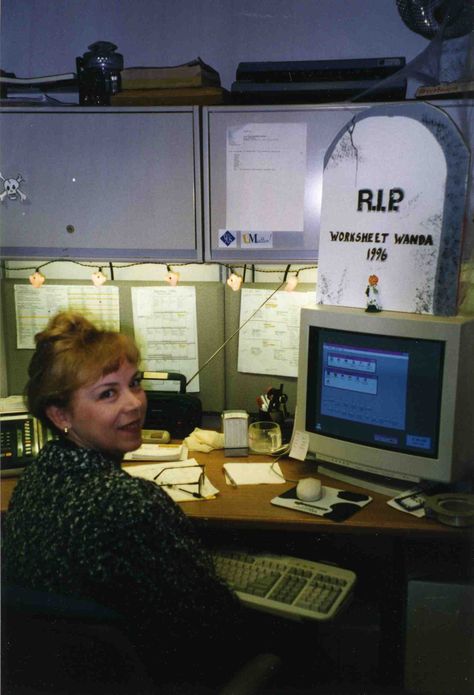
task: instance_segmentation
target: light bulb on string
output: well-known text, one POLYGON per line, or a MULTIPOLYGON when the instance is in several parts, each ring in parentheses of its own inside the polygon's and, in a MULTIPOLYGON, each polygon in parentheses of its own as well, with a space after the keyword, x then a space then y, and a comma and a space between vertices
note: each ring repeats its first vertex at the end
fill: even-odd
POLYGON ((45 278, 43 274, 38 270, 40 269, 36 269, 36 270, 33 274, 29 276, 29 281, 34 288, 40 288, 43 284, 45 282, 45 278))
POLYGON ((168 264, 167 269, 167 273, 165 277, 165 281, 171 286, 175 286, 178 284, 179 280, 179 273, 176 272, 172 270, 170 266, 168 264))
POLYGON ((107 279, 105 275, 103 274, 102 269, 103 268, 97 268, 99 269, 91 274, 91 279, 94 286, 99 287, 105 283, 107 279))
POLYGON ((240 290, 243 280, 243 278, 238 274, 234 272, 232 272, 228 279, 226 280, 228 286, 235 292, 239 290, 240 290))
POLYGON ((295 275, 288 278, 284 289, 289 292, 294 291, 298 284, 298 277, 296 273, 295 275))

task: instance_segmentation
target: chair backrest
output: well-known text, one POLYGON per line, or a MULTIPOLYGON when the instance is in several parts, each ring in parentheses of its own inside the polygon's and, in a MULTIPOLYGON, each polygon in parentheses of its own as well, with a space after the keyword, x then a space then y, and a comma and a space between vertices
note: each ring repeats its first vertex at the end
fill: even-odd
POLYGON ((2 692, 6 695, 27 695, 34 693, 80 695, 150 695, 156 692, 156 688, 149 677, 137 651, 123 629, 120 616, 112 611, 93 602, 73 599, 44 592, 32 591, 20 587, 2 586, 2 692))
POLYGON ((176 681, 157 684, 149 675, 137 649, 127 635, 122 618, 119 614, 95 602, 75 599, 69 597, 2 584, 1 650, 2 654, 1 695, 110 695, 222 695, 254 695, 265 689, 265 685, 274 678, 280 667, 280 658, 272 654, 258 654, 228 676, 227 681, 219 686, 181 682, 179 673, 176 681))

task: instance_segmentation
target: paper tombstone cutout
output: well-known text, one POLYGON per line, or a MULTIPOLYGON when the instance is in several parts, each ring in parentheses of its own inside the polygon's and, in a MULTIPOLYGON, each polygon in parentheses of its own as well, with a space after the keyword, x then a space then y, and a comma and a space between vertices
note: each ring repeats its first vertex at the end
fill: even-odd
POLYGON ((368 277, 377 276, 379 292, 381 309, 443 315, 457 314, 458 277, 468 174, 469 151, 453 121, 439 109, 424 103, 386 104, 367 109, 353 118, 338 135, 326 153, 323 180, 317 299, 319 303, 367 308, 368 277))

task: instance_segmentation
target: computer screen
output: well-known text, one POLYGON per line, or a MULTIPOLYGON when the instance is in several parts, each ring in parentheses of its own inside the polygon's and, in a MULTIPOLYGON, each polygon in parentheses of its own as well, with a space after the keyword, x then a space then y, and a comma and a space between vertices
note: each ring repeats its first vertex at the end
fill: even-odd
POLYGON ((295 430, 306 431, 309 441, 309 455, 322 462, 328 462, 336 474, 357 472, 362 481, 380 477, 401 481, 430 481, 451 482, 465 477, 474 466, 474 317, 445 317, 387 312, 369 314, 360 309, 320 305, 314 308, 303 308, 301 315, 299 368, 295 430))

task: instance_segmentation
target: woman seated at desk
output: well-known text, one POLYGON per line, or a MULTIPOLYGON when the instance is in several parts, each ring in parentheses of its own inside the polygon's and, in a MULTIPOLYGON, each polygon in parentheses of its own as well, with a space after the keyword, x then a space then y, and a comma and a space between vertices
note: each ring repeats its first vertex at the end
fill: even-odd
POLYGON ((177 669, 181 677, 186 668, 198 679, 203 668, 215 673, 218 665, 210 655, 223 652, 218 647, 224 637, 232 653, 232 639, 245 643, 238 600, 217 577, 211 560, 181 509, 154 483, 128 475, 121 467, 122 456, 141 445, 141 433, 146 407, 146 396, 140 384, 139 351, 132 339, 119 333, 98 329, 81 315, 60 312, 36 338, 36 348, 30 364, 26 392, 29 411, 60 436, 46 444, 34 462, 28 466, 14 491, 4 528, 3 567, 5 582, 79 598, 92 599, 125 615, 134 639, 149 663, 156 663, 160 676, 177 669))

